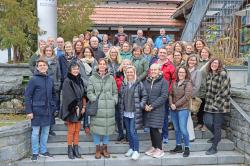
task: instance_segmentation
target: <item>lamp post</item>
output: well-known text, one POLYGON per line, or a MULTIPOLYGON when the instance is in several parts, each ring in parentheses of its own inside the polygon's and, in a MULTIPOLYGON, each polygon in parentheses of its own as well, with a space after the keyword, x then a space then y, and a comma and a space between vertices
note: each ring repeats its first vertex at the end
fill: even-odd
POLYGON ((42 39, 46 41, 48 37, 58 38, 57 37, 57 0, 37 0, 37 9, 38 25, 40 29, 40 31, 38 35, 38 40, 40 40, 42 39))

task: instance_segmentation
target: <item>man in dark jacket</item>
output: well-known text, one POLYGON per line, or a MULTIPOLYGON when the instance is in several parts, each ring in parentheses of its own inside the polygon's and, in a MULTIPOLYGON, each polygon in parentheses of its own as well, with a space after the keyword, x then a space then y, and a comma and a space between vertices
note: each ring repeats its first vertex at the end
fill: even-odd
POLYGON ((97 61, 101 58, 105 58, 105 55, 103 51, 98 48, 99 43, 98 42, 98 38, 94 36, 92 36, 90 40, 90 45, 93 50, 94 53, 94 57, 97 61))
POLYGON ((128 36, 125 32, 124 34, 124 28, 121 26, 119 26, 118 29, 118 33, 115 34, 115 38, 114 45, 119 45, 119 42, 120 40, 124 40, 123 43, 126 41, 128 41, 128 36))
POLYGON ((46 157, 53 157, 47 150, 47 143, 49 132, 52 115, 56 109, 56 97, 54 87, 53 79, 47 75, 48 65, 47 61, 43 59, 39 59, 36 66, 37 70, 35 71, 34 75, 29 82, 25 92, 25 112, 27 113, 27 117, 31 120, 32 132, 31 140, 32 148, 32 156, 31 160, 34 161, 38 160, 39 150, 40 146, 40 155, 46 157), (41 134, 39 139, 39 132, 41 129, 41 134), (38 144, 40 139, 40 145, 38 144))
POLYGON ((143 36, 143 32, 140 28, 138 31, 137 29, 137 37, 133 40, 133 44, 136 44, 142 48, 143 48, 146 42, 147 42, 147 38, 143 36))

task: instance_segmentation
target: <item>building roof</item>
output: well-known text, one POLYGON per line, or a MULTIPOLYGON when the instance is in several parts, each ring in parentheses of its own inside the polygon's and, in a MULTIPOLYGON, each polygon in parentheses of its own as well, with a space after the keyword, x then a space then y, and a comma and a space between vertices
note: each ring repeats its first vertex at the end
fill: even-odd
MULTIPOLYGON (((140 26, 159 27, 174 27, 181 28, 184 26, 184 22, 179 20, 176 20, 171 18, 172 14, 176 11, 177 7, 177 4, 157 3, 153 4, 139 3, 111 3, 106 4, 102 4, 95 7, 94 13, 91 17, 91 18, 95 25, 119 25, 140 26)), ((179 1, 181 0, 177 0, 175 1, 179 1)))
POLYGON ((185 0, 178 8, 173 14, 172 17, 176 19, 180 17, 181 17, 186 14, 186 11, 191 10, 193 5, 194 0, 185 0))

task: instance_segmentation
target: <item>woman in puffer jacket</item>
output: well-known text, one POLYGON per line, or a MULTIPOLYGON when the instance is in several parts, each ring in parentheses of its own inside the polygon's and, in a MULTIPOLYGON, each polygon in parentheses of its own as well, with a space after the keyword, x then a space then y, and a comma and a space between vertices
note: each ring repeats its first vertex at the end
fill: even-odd
POLYGON ((125 79, 120 90, 120 108, 123 113, 125 124, 129 140, 129 149, 125 155, 127 157, 132 157, 133 160, 137 160, 139 157, 139 142, 137 133, 137 129, 142 128, 143 124, 143 117, 142 112, 145 106, 147 98, 147 93, 142 82, 137 80, 136 77, 136 68, 133 66, 127 66, 125 70, 125 79))
POLYGON ((164 156, 164 152, 162 149, 162 142, 161 135, 159 131, 163 126, 165 108, 164 106, 167 100, 168 94, 168 82, 163 78, 160 65, 158 64, 152 64, 150 68, 150 76, 148 76, 144 82, 144 85, 146 89, 148 94, 148 98, 147 103, 145 109, 145 116, 144 123, 145 121, 145 126, 150 128, 150 134, 152 145, 152 146, 145 154, 156 158, 160 158, 164 156))

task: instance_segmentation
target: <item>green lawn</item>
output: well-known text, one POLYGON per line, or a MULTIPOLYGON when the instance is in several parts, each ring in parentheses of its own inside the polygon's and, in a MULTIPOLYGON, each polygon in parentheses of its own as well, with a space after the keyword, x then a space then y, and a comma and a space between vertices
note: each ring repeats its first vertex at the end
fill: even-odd
POLYGON ((0 127, 5 126, 9 126, 15 124, 15 122, 0 122, 0 127))
POLYGON ((5 126, 9 126, 15 124, 17 122, 26 120, 26 115, 20 114, 0 114, 0 120, 1 118, 0 123, 0 127, 5 126))

